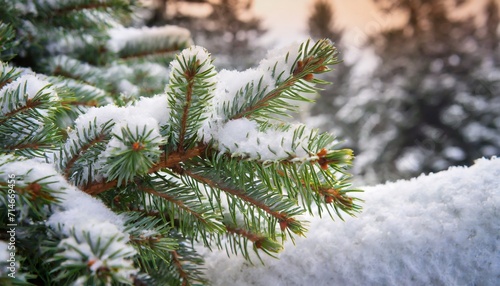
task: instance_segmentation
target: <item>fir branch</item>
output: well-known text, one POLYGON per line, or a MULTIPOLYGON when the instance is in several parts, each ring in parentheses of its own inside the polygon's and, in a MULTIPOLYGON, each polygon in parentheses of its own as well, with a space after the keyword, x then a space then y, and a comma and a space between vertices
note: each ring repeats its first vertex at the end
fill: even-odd
POLYGON ((189 170, 184 170, 183 174, 187 175, 200 182, 213 188, 219 189, 227 193, 237 197, 261 209, 280 221, 289 221, 293 219, 287 217, 286 213, 274 211, 272 207, 246 194, 244 190, 239 189, 230 187, 225 184, 221 182, 218 182, 210 178, 194 172, 189 170))
POLYGON ((169 125, 173 133, 170 139, 172 145, 176 147, 179 152, 191 148, 198 143, 197 136, 198 130, 206 116, 205 110, 209 105, 213 96, 216 82, 214 78, 216 74, 210 54, 204 49, 198 46, 194 46, 183 51, 171 65, 172 70, 170 76, 170 82, 166 91, 170 108, 170 120, 169 125))
POLYGON ((60 65, 56 65, 53 70, 52 73, 54 76, 60 76, 66 78, 72 79, 89 85, 93 85, 94 84, 90 82, 85 80, 84 77, 73 74, 66 70, 61 66, 60 65))
POLYGON ((239 228, 228 225, 226 225, 226 228, 229 233, 232 233, 237 235, 242 236, 246 238, 253 243, 256 244, 259 242, 262 242, 267 237, 260 235, 256 234, 244 229, 239 228))
POLYGON ((26 100, 26 104, 21 106, 20 107, 10 111, 10 112, 6 113, 0 117, 0 125, 3 124, 9 119, 21 113, 25 113, 26 112, 42 106, 46 104, 48 104, 43 100, 44 98, 42 97, 36 97, 32 99, 28 98, 26 100))
POLYGON ((6 85, 12 82, 13 80, 10 78, 9 78, 5 79, 6 80, 0 82, 0 89, 1 89, 6 85))
MULTIPOLYGON (((243 242, 239 241, 234 241, 244 247, 242 249, 244 257, 248 260, 251 260, 245 245, 247 240, 251 242, 254 246, 254 250, 260 249, 269 255, 273 257, 273 253, 279 253, 283 248, 281 244, 267 237, 260 234, 254 232, 250 230, 241 228, 227 224, 226 229, 229 234, 230 234, 245 238, 243 242)), ((236 245, 233 245, 233 252, 236 252, 236 245)), ((259 255, 257 251, 255 253, 259 255)))
POLYGON ((188 279, 189 277, 188 273, 184 271, 180 258, 178 253, 174 250, 175 251, 171 251, 172 259, 172 261, 176 268, 182 281, 182 284, 180 285, 185 286, 190 285, 190 284, 188 279))
POLYGON ((102 142, 109 138, 108 134, 105 132, 106 128, 103 128, 99 134, 91 140, 82 146, 80 146, 79 151, 72 156, 68 161, 65 166, 63 172, 64 176, 68 179, 70 175, 71 170, 79 158, 81 158, 82 154, 97 144, 102 142))
MULTIPOLYGON (((0 61, 7 61, 13 58, 15 54, 14 50, 15 46, 19 44, 15 39, 15 32, 12 25, 4 23, 6 19, 2 19, 0 22, 0 61)), ((2 9, 10 10, 4 6, 10 6, 2 3, 2 9)), ((14 14, 12 11, 5 11, 5 13, 14 14)), ((0 89, 4 86, 0 80, 0 82, 0 89)), ((0 18, 2 18, 1 16, 0 14, 0 18)))
POLYGON ((55 15, 67 14, 68 13, 81 11, 86 10, 110 9, 116 9, 116 3, 96 2, 92 3, 84 2, 82 3, 77 5, 62 7, 64 8, 57 8, 52 10, 55 15))
POLYGON ((176 205, 181 209, 184 210, 192 215, 205 224, 210 224, 211 222, 205 219, 203 215, 204 214, 199 213, 195 211, 189 207, 182 201, 174 198, 174 197, 164 193, 161 193, 151 188, 140 188, 140 190, 145 192, 162 198, 176 205))
MULTIPOLYGON (((11 66, 6 63, 2 62, 0 62, 0 90, 5 86, 12 82, 18 77, 19 77, 22 72, 22 70, 11 66)), ((2 25, 2 23, 0 23, 0 28, 2 25)))
POLYGON ((132 53, 121 56, 119 57, 123 60, 132 60, 146 57, 151 56, 155 56, 159 55, 170 54, 173 56, 179 49, 180 48, 176 45, 172 47, 168 47, 163 49, 150 51, 141 51, 136 53, 132 53))
POLYGON ((2 149, 13 151, 17 151, 27 149, 32 149, 36 150, 49 149, 54 148, 54 145, 52 144, 47 143, 45 144, 41 144, 37 142, 33 142, 29 143, 20 143, 16 145, 7 146, 2 149))
MULTIPOLYGON (((178 152, 182 154, 184 151, 184 141, 186 134, 188 115, 189 117, 189 111, 192 101, 193 92, 194 78, 196 71, 191 69, 185 70, 185 75, 187 82, 186 92, 186 97, 183 109, 182 116, 180 124, 179 141, 178 152)), ((196 65, 193 67, 196 68, 196 65)))
MULTIPOLYGON (((281 81, 281 76, 286 75, 284 70, 281 74, 276 75, 276 66, 271 70, 278 86, 266 94, 263 89, 258 93, 256 98, 251 98, 250 104, 244 105, 242 109, 238 110, 231 115, 228 119, 237 119, 254 115, 260 111, 267 110, 269 114, 264 113, 258 113, 262 117, 269 117, 270 114, 287 115, 283 110, 293 110, 293 106, 282 99, 288 99, 306 101, 311 101, 298 93, 310 93, 314 92, 318 89, 309 84, 311 83, 328 84, 328 82, 320 80, 314 78, 314 74, 324 73, 329 70, 328 66, 333 65, 338 63, 337 56, 337 51, 330 41, 324 39, 315 43, 313 47, 309 48, 309 41, 301 45, 298 56, 290 73, 286 80, 281 81)), ((288 62, 288 55, 286 60, 288 62)))
MULTIPOLYGON (((162 169, 167 168, 172 168, 176 167, 180 163, 192 159, 201 155, 205 151, 206 147, 205 145, 201 145, 194 148, 188 150, 182 153, 175 152, 167 155, 162 155, 160 161, 151 167, 148 171, 149 174, 154 173, 162 169)), ((119 180, 112 180, 105 182, 91 182, 82 190, 85 192, 92 195, 96 195, 108 190, 117 186, 119 180)))
POLYGON ((200 156, 204 154, 207 148, 207 145, 200 144, 200 145, 182 152, 177 152, 171 153, 167 155, 162 155, 160 161, 150 168, 149 173, 153 173, 165 168, 172 168, 176 166, 181 163, 200 156))
POLYGON ((259 100, 257 104, 248 107, 236 114, 231 117, 231 119, 238 119, 243 117, 247 117, 251 114, 258 110, 262 109, 264 107, 268 106, 269 104, 268 102, 276 98, 281 95, 283 91, 294 85, 300 78, 293 76, 293 77, 289 79, 282 84, 277 88, 272 91, 266 95, 263 99, 259 100))

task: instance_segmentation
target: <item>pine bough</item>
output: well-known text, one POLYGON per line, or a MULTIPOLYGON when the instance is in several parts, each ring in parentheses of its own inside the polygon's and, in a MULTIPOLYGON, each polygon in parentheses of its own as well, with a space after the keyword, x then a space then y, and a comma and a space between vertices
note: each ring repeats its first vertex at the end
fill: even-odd
POLYGON ((352 159, 352 151, 334 149, 336 141, 331 135, 321 134, 302 125, 287 124, 283 120, 295 107, 293 102, 308 101, 306 94, 315 92, 324 82, 314 75, 326 72, 337 62, 337 51, 330 41, 307 42, 269 53, 256 68, 241 72, 224 70, 217 72, 209 53, 203 48, 191 45, 188 32, 176 27, 152 28, 126 28, 117 23, 129 9, 128 1, 99 1, 0 1, 0 5, 7 8, 0 15, 0 98, 2 105, 0 116, 0 210, 2 219, 0 277, 1 285, 29 283, 91 285, 123 284, 146 285, 206 284, 201 272, 203 260, 194 250, 194 244, 227 249, 230 253, 238 253, 250 260, 253 252, 273 255, 281 250, 283 241, 305 233, 306 229, 301 213, 321 214, 327 212, 331 216, 354 215, 361 209, 351 195, 348 170, 352 159), (16 54, 37 58, 33 70, 17 67, 8 61, 16 54), (15 227, 15 264, 6 263, 10 254, 8 229, 15 227), (15 275, 8 269, 14 265, 15 275))

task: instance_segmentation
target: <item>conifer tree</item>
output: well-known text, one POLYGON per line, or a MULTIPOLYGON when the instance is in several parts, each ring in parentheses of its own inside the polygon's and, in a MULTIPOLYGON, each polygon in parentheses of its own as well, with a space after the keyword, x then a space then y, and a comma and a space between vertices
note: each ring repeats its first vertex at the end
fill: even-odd
POLYGON ((203 260, 193 247, 200 244, 210 248, 224 248, 230 253, 239 254, 250 260, 251 253, 273 255, 281 250, 283 241, 305 234, 306 226, 301 213, 328 214, 333 218, 356 214, 360 209, 350 187, 348 170, 353 153, 347 149, 336 149, 336 140, 331 135, 281 121, 295 107, 293 102, 306 100, 304 93, 314 92, 325 82, 316 78, 316 74, 327 72, 337 61, 337 50, 329 40, 309 41, 270 53, 255 68, 244 71, 217 71, 207 50, 192 45, 188 30, 171 26, 148 28, 126 27, 134 2, 123 0, 20 1, 0 0, 0 99, 2 103, 0 118, 0 210, 2 221, 0 228, 0 285, 190 285, 207 283, 202 274, 203 260))
POLYGON ((157 0, 149 4, 145 14, 146 23, 153 26, 167 24, 177 25, 189 29, 196 43, 202 45, 211 51, 217 61, 218 68, 247 68, 252 66, 257 59, 264 55, 263 49, 257 44, 258 37, 265 33, 261 19, 252 12, 253 0, 223 0, 219 1, 199 0, 157 0))

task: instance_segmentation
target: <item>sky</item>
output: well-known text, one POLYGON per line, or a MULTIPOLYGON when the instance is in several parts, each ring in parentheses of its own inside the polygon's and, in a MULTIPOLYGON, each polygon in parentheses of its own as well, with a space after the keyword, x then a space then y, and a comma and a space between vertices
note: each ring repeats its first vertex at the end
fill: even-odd
MULTIPOLYGON (((263 42, 271 44, 280 43, 286 43, 303 39, 307 37, 307 20, 312 10, 311 4, 315 1, 307 0, 254 0, 254 9, 256 14, 263 19, 263 25, 269 29, 267 34, 264 37, 263 42)), ((361 0, 353 0, 347 1, 337 0, 333 0, 335 7, 338 11, 335 15, 340 26, 353 28, 362 26, 372 18, 376 17, 377 15, 371 1, 361 0)))
MULTIPOLYGON (((263 25, 268 28, 268 32, 262 37, 262 43, 271 46, 278 44, 286 44, 296 41, 300 41, 307 38, 307 20, 312 10, 312 4, 315 0, 254 0, 254 10, 256 15, 263 19, 263 25)), ((403 18, 395 13, 384 15, 377 11, 372 1, 362 0, 329 0, 334 4, 336 21, 339 26, 345 28, 347 44, 352 45, 360 46, 368 34, 374 33, 387 28, 398 23, 403 18)), ((477 15, 484 5, 489 0, 474 0, 456 12, 456 16, 473 15, 477 15)))

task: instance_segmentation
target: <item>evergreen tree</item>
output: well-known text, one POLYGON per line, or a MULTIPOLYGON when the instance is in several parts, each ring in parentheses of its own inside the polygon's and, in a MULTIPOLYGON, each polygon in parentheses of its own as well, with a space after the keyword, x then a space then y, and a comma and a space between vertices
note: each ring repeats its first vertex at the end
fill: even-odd
POLYGON ((223 0, 219 1, 195 0, 172 1, 166 0, 154 1, 155 4, 150 6, 152 12, 150 16, 146 17, 148 25, 155 25, 172 24, 184 27, 190 30, 196 43, 200 44, 214 52, 214 56, 217 62, 220 67, 235 68, 247 68, 253 65, 256 60, 264 54, 261 47, 257 43, 258 37, 265 33, 265 29, 262 28, 261 19, 255 16, 252 11, 253 0, 223 0), (192 11, 208 11, 208 13, 193 14, 192 11))
MULTIPOLYGON (((349 80, 352 68, 343 61, 335 66, 336 72, 322 75, 322 77, 329 81, 334 83, 333 85, 325 86, 324 91, 318 98, 311 110, 311 115, 325 115, 329 117, 335 113, 338 107, 335 103, 338 100, 345 97, 349 90, 349 80)), ((312 12, 309 17, 308 22, 309 33, 314 39, 328 38, 334 40, 338 48, 342 51, 347 49, 342 42, 343 30, 335 26, 335 16, 333 4, 329 1, 325 0, 317 0, 312 5, 312 12)), ((342 127, 349 128, 340 122, 336 122, 335 133, 344 131, 342 127)), ((321 124, 323 128, 333 129, 328 119, 326 123, 321 124)))
POLYGON ((321 215, 327 212, 331 217, 356 214, 360 209, 351 193, 348 170, 353 156, 349 149, 335 149, 336 141, 332 136, 300 125, 291 125, 278 119, 295 108, 292 102, 305 100, 304 94, 316 92, 317 86, 327 83, 314 76, 328 71, 337 61, 337 50, 329 40, 310 41, 271 53, 254 68, 242 72, 214 69, 211 56, 203 47, 192 46, 188 30, 175 27, 137 28, 125 27, 134 3, 124 0, 21 1, 0 0, 0 99, 2 103, 0 118, 0 211, 2 219, 0 235, 0 285, 59 285, 188 285, 205 283, 202 273, 203 260, 194 249, 195 243, 211 248, 225 248, 229 252, 251 258, 250 252, 273 254, 281 250, 283 241, 305 233, 306 228, 299 215, 307 212, 321 215))
MULTIPOLYGON (((411 1, 375 1, 385 11, 407 15, 406 22, 402 25, 372 36, 366 46, 374 50, 381 63, 369 77, 361 79, 351 78, 349 91, 341 100, 333 101, 336 106, 330 120, 333 125, 346 124, 341 134, 348 140, 358 154, 356 165, 358 171, 372 181, 414 177, 422 172, 435 172, 454 165, 470 165, 478 157, 500 155, 499 125, 500 119, 499 97, 497 93, 499 65, 497 31, 499 25, 497 3, 490 0, 484 12, 486 25, 476 26, 473 18, 458 19, 452 15, 447 1, 429 1, 425 0, 411 1)), ((468 1, 460 1, 455 4, 459 8, 468 1)))
POLYGON ((309 33, 312 37, 317 38, 328 38, 336 42, 340 42, 341 37, 343 32, 342 30, 334 27, 335 23, 334 18, 334 13, 333 4, 326 0, 316 0, 312 5, 312 12, 308 19, 308 23, 309 33))

